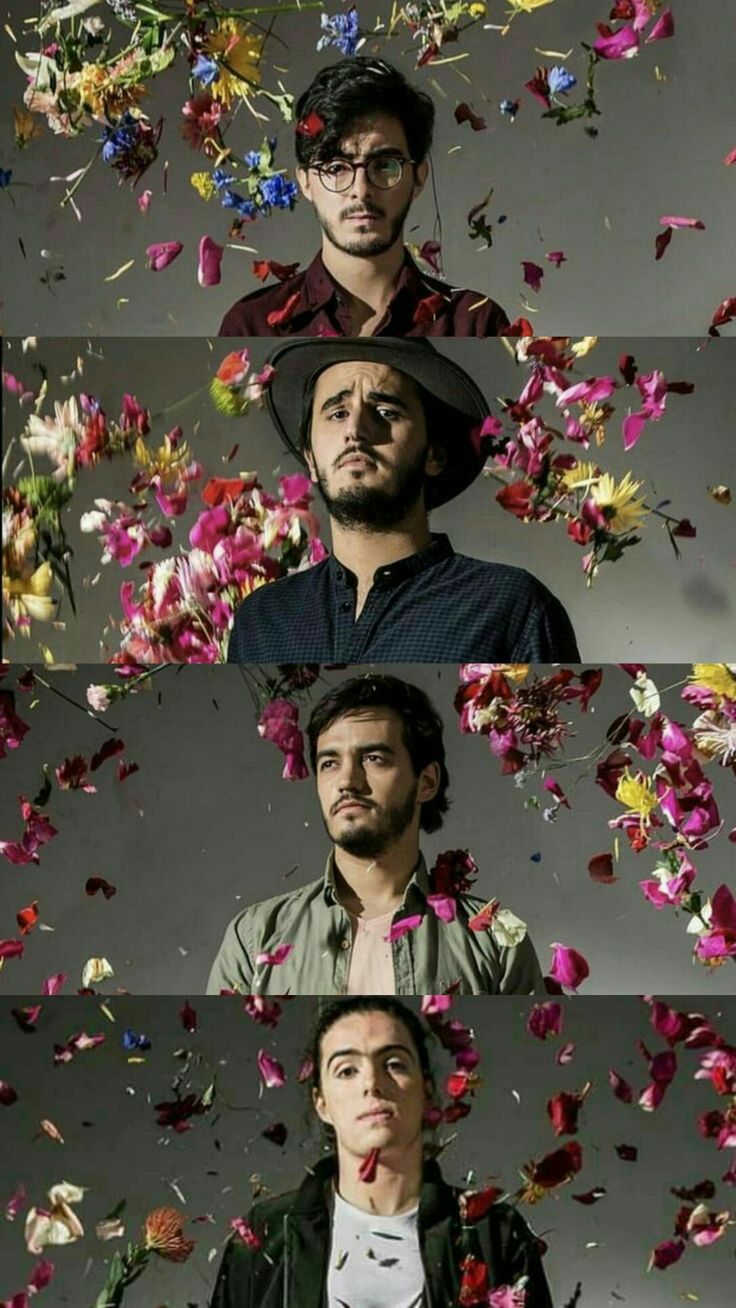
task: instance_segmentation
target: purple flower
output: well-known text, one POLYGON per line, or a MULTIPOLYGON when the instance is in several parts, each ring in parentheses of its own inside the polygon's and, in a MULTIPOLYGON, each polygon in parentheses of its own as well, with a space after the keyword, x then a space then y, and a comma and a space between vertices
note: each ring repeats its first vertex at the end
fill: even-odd
POLYGON ((297 197, 298 189, 294 182, 287 182, 279 173, 263 179, 259 182, 259 191, 265 206, 286 209, 291 209, 297 197))
POLYGON ((563 66, 556 66, 549 69, 548 80, 549 90, 552 95, 565 94, 577 84, 577 78, 563 66))
POLYGON ((330 16, 322 14, 320 19, 323 34, 317 42, 316 49, 320 51, 330 46, 335 46, 344 56, 349 56, 355 53, 359 42, 359 21, 357 9, 353 7, 345 14, 337 14, 330 16))
POLYGON ((229 189, 224 192, 221 200, 222 206, 226 208, 233 208, 242 218, 253 218, 257 216, 257 206, 252 200, 244 197, 229 189))
POLYGON ((192 71, 193 75, 205 86, 210 86, 217 78, 219 74, 219 70, 217 62, 204 54, 199 54, 193 66, 192 71))

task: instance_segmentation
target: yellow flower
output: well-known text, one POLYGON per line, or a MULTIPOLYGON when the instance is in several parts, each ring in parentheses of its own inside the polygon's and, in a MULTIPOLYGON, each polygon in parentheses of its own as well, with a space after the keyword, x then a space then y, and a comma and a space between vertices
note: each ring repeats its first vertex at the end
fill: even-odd
POLYGON ((210 174, 206 172, 196 172, 191 175, 190 180, 191 184, 203 200, 208 201, 212 199, 217 193, 217 188, 214 183, 210 174))
POLYGON ((480 18, 486 15, 486 3, 471 3, 469 9, 470 16, 474 18, 480 18))
POLYGON ((710 664, 706 663, 695 663, 693 667, 692 674, 690 678, 691 683, 710 691, 721 699, 736 700, 736 665, 721 663, 710 664))
POLYGON ((125 110, 136 106, 146 92, 142 85, 134 81, 125 86, 108 70, 97 64, 92 63, 83 65, 74 82, 74 90, 78 97, 81 106, 98 118, 116 118, 122 115, 125 110))
POLYGON ((639 815, 643 824, 647 823, 652 813, 658 805, 659 801, 652 788, 650 779, 640 772, 633 778, 627 770, 619 780, 615 794, 615 798, 626 807, 627 811, 639 815))
POLYGON ((596 336, 586 336, 579 341, 574 343, 570 347, 570 353, 578 359, 584 357, 596 347, 599 338, 596 336))
POLYGON ((211 83, 210 90, 213 97, 229 108, 235 98, 248 99, 260 81, 259 63, 263 46, 263 39, 253 34, 247 24, 236 18, 226 18, 219 21, 216 29, 208 37, 205 44, 206 52, 217 59, 219 69, 218 78, 211 83))
POLYGON ((586 494, 589 494, 593 486, 601 476, 600 469, 594 464, 590 462, 577 462, 574 467, 566 471, 560 479, 560 484, 563 489, 569 491, 580 489, 584 489, 586 494))
POLYGON ((38 621, 52 621, 56 616, 58 601, 52 597, 53 571, 50 562, 44 561, 29 576, 15 577, 4 573, 2 580, 3 594, 15 616, 16 621, 21 617, 25 616, 38 621))
POLYGON ((140 436, 137 440, 133 452, 135 465, 149 476, 159 475, 163 478, 174 477, 187 466, 191 458, 189 447, 185 441, 174 445, 167 434, 163 445, 154 451, 149 451, 140 436))
POLYGON ((591 495, 594 502, 604 513, 608 530, 614 533, 626 533, 639 527, 647 513, 644 500, 635 498, 643 483, 634 480, 630 473, 626 473, 623 479, 617 484, 611 474, 605 473, 591 486, 591 495))
POLYGON ((615 411, 612 405, 605 403, 584 404, 581 409, 579 420, 588 437, 593 438, 598 446, 604 443, 606 435, 606 424, 615 411))

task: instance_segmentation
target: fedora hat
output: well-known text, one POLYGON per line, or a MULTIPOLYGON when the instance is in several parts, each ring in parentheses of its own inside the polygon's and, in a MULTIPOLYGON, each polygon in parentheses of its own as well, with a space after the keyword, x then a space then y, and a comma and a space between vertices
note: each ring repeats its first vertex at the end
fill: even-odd
POLYGON ((486 457, 486 441, 480 438, 480 428, 490 412, 486 399, 470 376, 458 365, 439 351, 425 338, 368 337, 364 338, 301 338, 282 343, 273 350, 267 361, 276 370, 266 390, 267 406, 274 425, 288 447, 302 463, 307 464, 301 443, 301 429, 305 392, 321 372, 335 364, 362 360, 384 364, 410 377, 434 399, 444 405, 449 430, 428 433, 441 440, 448 460, 441 474, 426 479, 425 499, 428 508, 434 508, 452 499, 468 487, 481 471, 486 457))

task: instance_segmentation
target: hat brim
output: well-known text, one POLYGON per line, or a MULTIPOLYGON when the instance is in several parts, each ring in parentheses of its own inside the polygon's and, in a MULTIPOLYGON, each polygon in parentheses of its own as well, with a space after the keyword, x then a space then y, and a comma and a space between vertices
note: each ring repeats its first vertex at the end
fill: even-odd
POLYGON ((447 463, 441 474, 426 479, 425 500, 428 508, 437 507, 458 495, 476 479, 485 462, 484 443, 480 437, 480 428, 490 412, 486 399, 471 377, 455 363, 437 350, 424 338, 318 338, 296 339, 279 345, 267 359, 275 370, 266 392, 268 410, 275 427, 288 447, 302 463, 307 463, 301 447, 301 427, 305 392, 311 380, 333 364, 363 360, 387 365, 409 376, 450 412, 447 416, 454 430, 441 432, 442 442, 447 454, 447 463))

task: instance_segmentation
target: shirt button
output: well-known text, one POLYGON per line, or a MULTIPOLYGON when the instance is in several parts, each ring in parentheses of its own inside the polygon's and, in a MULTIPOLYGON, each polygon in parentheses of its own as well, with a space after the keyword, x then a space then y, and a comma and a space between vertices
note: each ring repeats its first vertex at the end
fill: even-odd
POLYGON ((339 946, 341 950, 345 951, 349 949, 351 945, 351 941, 346 937, 341 940, 339 946))
POLYGON ((340 605, 341 611, 346 612, 350 611, 351 606, 349 601, 342 601, 340 605))

